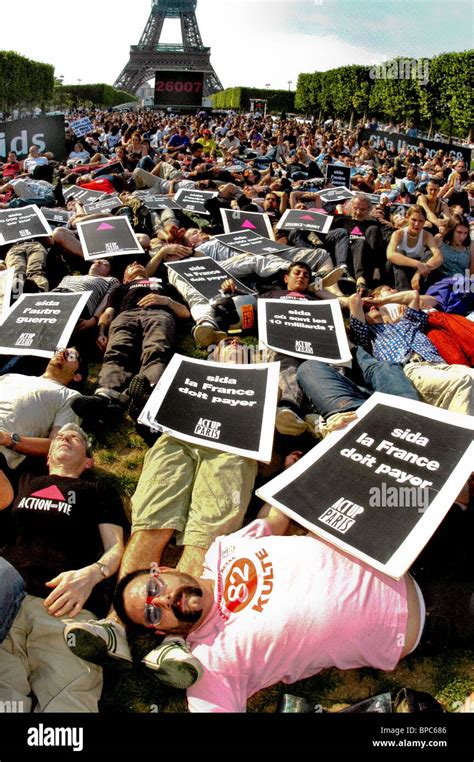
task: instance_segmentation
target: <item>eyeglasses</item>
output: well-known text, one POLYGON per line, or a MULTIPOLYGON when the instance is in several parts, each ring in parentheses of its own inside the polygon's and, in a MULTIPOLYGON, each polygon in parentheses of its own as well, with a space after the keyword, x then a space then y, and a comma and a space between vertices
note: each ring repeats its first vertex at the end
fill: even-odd
POLYGON ((153 599, 158 596, 163 594, 167 586, 158 575, 154 575, 149 578, 146 589, 146 602, 144 609, 145 626, 151 628, 160 624, 162 617, 162 609, 152 603, 153 599))
POLYGON ((78 351, 74 349, 69 349, 64 348, 60 349, 56 349, 55 354, 56 355, 65 353, 67 361, 71 362, 80 360, 80 355, 78 351))

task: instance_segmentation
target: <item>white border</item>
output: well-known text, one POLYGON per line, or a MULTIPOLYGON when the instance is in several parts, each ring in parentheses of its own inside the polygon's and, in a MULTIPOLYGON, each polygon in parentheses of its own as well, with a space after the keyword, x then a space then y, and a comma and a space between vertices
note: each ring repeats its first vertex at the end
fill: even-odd
POLYGON ((143 254, 144 252, 129 221, 128 217, 124 216, 110 216, 77 223, 77 229, 85 260, 91 260, 133 254, 143 254), (130 248, 111 253, 105 252, 90 254, 84 233, 84 229, 88 226, 102 224, 117 223, 117 220, 124 221, 136 243, 136 248, 130 248))
POLYGON ((0 233, 0 245, 10 245, 20 241, 28 241, 34 238, 51 236, 53 232, 48 222, 39 208, 35 204, 11 209, 0 210, 0 217, 6 217, 13 212, 24 212, 33 209, 36 215, 44 229, 44 232, 35 233, 28 237, 22 236, 6 241, 2 233, 0 233))
MULTIPOLYGON (((337 299, 312 301, 293 299, 265 299, 259 298, 257 302, 258 316, 258 329, 259 341, 267 347, 283 354, 305 359, 322 361, 334 365, 345 364, 353 359, 350 350, 339 301, 337 299), (289 305, 294 308, 314 310, 315 314, 321 305, 330 305, 340 359, 329 358, 322 355, 306 354, 302 352, 290 351, 286 348, 282 348, 268 343, 266 303, 289 305)), ((306 330, 302 328, 301 335, 302 340, 309 335, 306 330)))
POLYGON ((169 433, 181 440, 200 446, 241 455, 268 463, 271 461, 272 453, 276 410, 278 394, 278 383, 280 363, 242 364, 229 364, 195 359, 175 354, 171 360, 153 391, 146 405, 139 416, 138 421, 154 430, 169 433), (205 438, 183 433, 177 429, 163 427, 155 420, 165 396, 173 383, 177 372, 184 361, 191 364, 196 364, 209 369, 210 373, 214 369, 227 374, 232 373, 233 369, 244 369, 253 372, 259 369, 267 369, 268 374, 259 444, 257 450, 248 450, 221 443, 205 438))
POLYGON ((31 294, 23 294, 15 303, 9 313, 8 318, 16 319, 14 314, 25 300, 35 301, 40 298, 62 299, 72 299, 76 302, 54 349, 50 350, 33 349, 30 347, 8 347, 1 345, 1 326, 0 329, 0 353, 11 355, 30 355, 49 358, 53 356, 56 349, 67 347, 69 340, 82 311, 90 296, 93 292, 87 291, 80 294, 74 293, 54 292, 50 292, 31 294))
POLYGON ((187 206, 181 200, 182 196, 188 193, 196 193, 201 196, 201 204, 204 205, 204 201, 218 196, 218 191, 207 191, 199 189, 185 188, 181 188, 174 194, 173 200, 177 202, 184 211, 189 211, 199 215, 204 215, 209 216, 210 213, 205 209, 199 210, 190 207, 193 205, 187 206))
MULTIPOLYGON (((337 447, 340 441, 350 429, 360 424, 361 420, 378 404, 384 404, 399 410, 409 411, 430 419, 436 418, 439 422, 449 423, 464 429, 474 430, 474 418, 454 413, 420 402, 377 392, 357 410, 357 419, 343 430, 334 432, 316 446, 296 464, 257 490, 256 494, 265 501, 275 506, 292 519, 326 541, 376 569, 396 579, 400 579, 413 563, 449 510, 471 473, 474 456, 474 442, 468 447, 449 477, 427 509, 391 558, 384 564, 356 549, 352 546, 303 518, 287 506, 274 499, 274 495, 297 479, 307 468, 318 460, 333 447, 337 447)), ((371 476, 368 469, 367 476, 371 476)))
MULTIPOLYGON (((284 213, 276 225, 277 229, 285 229, 285 222, 290 215, 295 213, 300 215, 309 214, 317 215, 319 217, 326 218, 323 227, 320 231, 314 231, 324 234, 328 233, 335 216, 323 214, 312 209, 304 210, 287 209, 284 213)), ((302 225, 299 227, 292 227, 286 229, 291 230, 296 229, 305 230, 313 230, 308 227, 304 227, 305 220, 302 220, 302 225)))
POLYGON ((0 282, 2 282, 3 291, 0 295, 2 299, 1 304, 2 305, 0 313, 0 326, 4 322, 13 307, 10 306, 11 295, 12 291, 14 275, 15 269, 10 267, 0 272, 0 282))

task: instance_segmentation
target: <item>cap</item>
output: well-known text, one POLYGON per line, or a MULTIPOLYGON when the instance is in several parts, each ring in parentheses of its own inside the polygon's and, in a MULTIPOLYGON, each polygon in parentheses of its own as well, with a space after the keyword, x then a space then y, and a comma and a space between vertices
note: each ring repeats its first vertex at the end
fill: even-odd
POLYGON ((211 134, 210 130, 206 129, 202 131, 202 134, 205 135, 209 135, 211 134))

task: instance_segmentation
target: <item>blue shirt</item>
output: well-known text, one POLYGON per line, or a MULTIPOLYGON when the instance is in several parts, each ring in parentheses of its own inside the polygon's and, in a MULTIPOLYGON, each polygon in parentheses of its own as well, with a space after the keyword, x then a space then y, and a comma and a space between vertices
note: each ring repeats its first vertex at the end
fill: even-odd
POLYGON ((427 324, 427 315, 422 311, 408 307, 403 318, 395 323, 372 324, 370 325, 363 323, 351 315, 350 322, 350 327, 356 342, 378 359, 403 364, 409 363, 412 353, 416 353, 426 361, 446 364, 444 359, 440 355, 431 341, 423 332, 427 324))

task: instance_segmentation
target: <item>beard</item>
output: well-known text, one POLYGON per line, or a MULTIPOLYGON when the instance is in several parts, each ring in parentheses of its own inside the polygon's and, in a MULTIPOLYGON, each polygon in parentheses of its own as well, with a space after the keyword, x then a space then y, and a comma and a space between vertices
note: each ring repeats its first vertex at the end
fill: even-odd
POLYGON ((198 610, 184 610, 185 606, 193 596, 202 598, 202 590, 198 587, 190 585, 179 587, 175 594, 171 606, 174 615, 178 621, 193 624, 199 620, 202 614, 202 608, 198 610))

